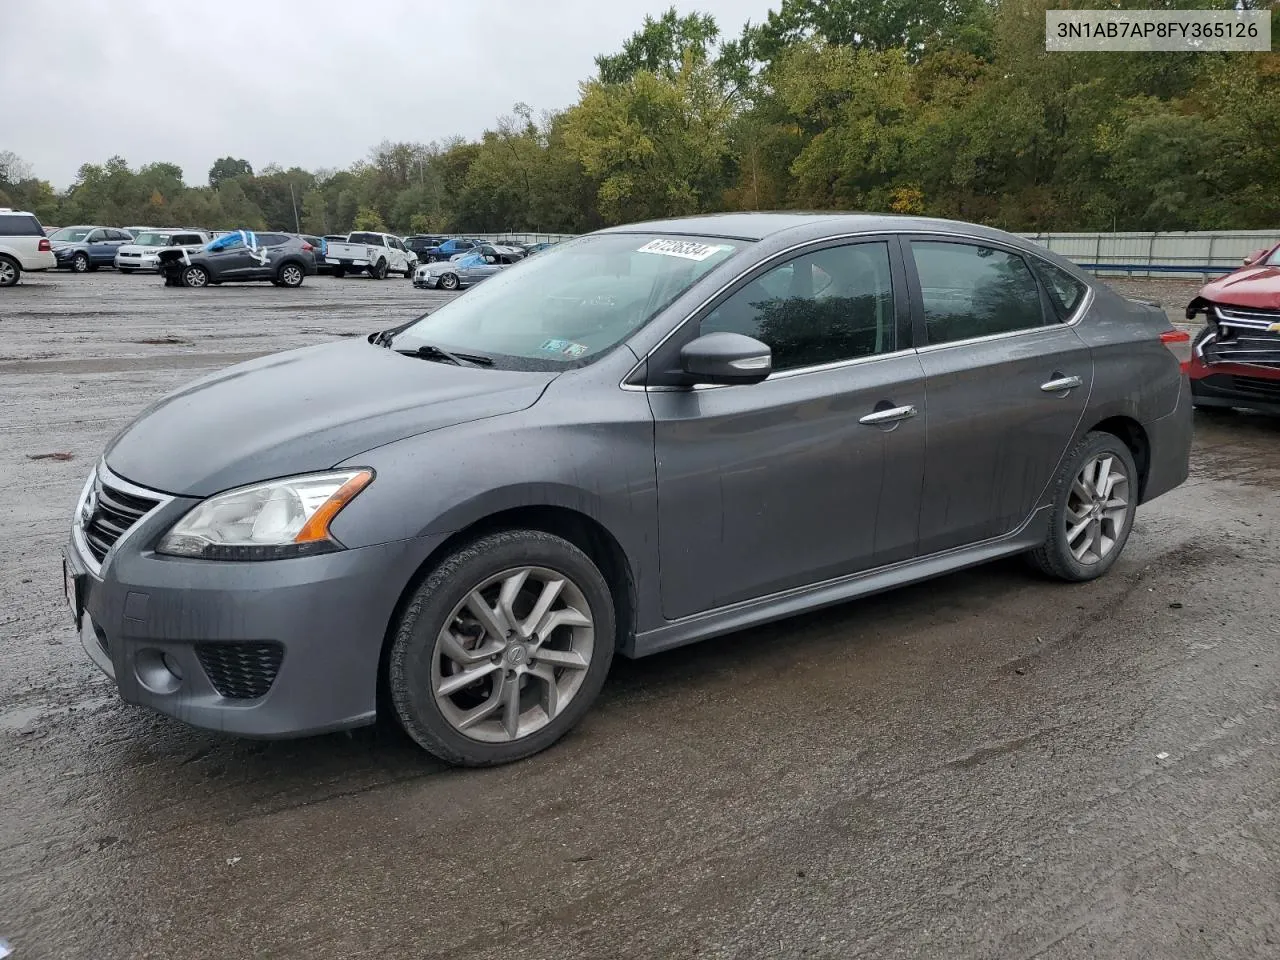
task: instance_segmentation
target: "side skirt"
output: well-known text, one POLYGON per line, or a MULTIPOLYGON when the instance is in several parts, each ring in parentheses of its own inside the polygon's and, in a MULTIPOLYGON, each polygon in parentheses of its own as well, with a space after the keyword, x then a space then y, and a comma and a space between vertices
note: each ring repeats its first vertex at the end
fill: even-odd
POLYGON ((1038 509, 1021 528, 1001 537, 811 585, 693 615, 635 635, 620 651, 625 656, 638 658, 713 637, 783 619, 932 578, 1035 548, 1047 539, 1050 504, 1038 509))

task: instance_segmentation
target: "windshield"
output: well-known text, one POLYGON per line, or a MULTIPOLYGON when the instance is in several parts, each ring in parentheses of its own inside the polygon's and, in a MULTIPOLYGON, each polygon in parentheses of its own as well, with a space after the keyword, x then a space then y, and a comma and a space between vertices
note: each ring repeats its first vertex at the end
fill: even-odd
POLYGON ((1270 256, 1266 258, 1265 265, 1273 266, 1280 265, 1280 245, 1276 249, 1271 252, 1270 256))
POLYGON ((50 241, 77 242, 84 240, 91 231, 92 228, 63 228, 50 235, 50 241))
POLYGON ((620 233, 591 235, 559 244, 553 249, 506 269, 417 322, 395 337, 396 349, 411 349, 427 344, 458 352, 492 356, 499 364, 525 369, 556 370, 589 362, 633 334, 705 274, 748 245, 744 240, 620 233))
POLYGON ((141 246, 169 246, 171 241, 169 234, 146 232, 139 234, 135 239, 135 244, 141 246))

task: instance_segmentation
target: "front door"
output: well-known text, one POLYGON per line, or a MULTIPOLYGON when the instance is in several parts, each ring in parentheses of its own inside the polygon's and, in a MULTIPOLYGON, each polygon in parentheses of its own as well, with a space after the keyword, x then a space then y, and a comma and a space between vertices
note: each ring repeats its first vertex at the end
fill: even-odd
POLYGON ((884 239, 820 245, 751 275, 696 319, 696 334, 730 330, 758 338, 773 348, 773 375, 759 384, 686 389, 650 389, 648 394, 655 421, 662 596, 665 617, 674 619, 909 558, 915 551, 925 433, 924 384, 920 363, 910 344, 905 291, 897 242, 884 239))
POLYGON ((1022 254, 995 244, 917 237, 910 240, 907 263, 917 295, 916 324, 929 407, 926 462, 920 521, 920 553, 928 554, 1012 533, 1028 520, 1053 478, 1080 421, 1092 386, 1093 366, 1090 351, 1071 326, 1062 322, 1022 254))

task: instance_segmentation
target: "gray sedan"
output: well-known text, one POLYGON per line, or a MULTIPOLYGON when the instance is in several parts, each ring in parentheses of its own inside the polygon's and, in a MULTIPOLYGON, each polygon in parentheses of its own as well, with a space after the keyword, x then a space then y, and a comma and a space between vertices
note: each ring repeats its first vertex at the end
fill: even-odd
POLYGON ((454 290, 471 286, 494 275, 521 258, 514 250, 506 252, 509 248, 497 248, 485 246, 444 261, 436 261, 419 265, 414 272, 412 281, 414 286, 421 289, 435 289, 454 290))
POLYGON ((947 221, 856 215, 733 214, 617 227, 557 245, 429 314, 362 340, 327 343, 250 361, 205 377, 153 405, 113 440, 84 483, 65 551, 65 591, 85 649, 127 699, 213 731, 278 738, 357 726, 391 714, 422 747, 452 763, 489 766, 546 749, 583 718, 617 655, 639 657, 1018 553, 1056 580, 1089 581, 1112 569, 1132 532, 1136 508, 1185 481, 1191 440, 1190 393, 1162 310, 1122 298, 1057 255, 1001 231, 947 221))

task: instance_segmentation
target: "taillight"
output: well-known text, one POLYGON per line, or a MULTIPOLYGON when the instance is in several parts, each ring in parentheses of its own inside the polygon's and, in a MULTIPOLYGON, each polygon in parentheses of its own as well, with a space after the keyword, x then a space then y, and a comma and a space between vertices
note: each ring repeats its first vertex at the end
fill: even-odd
POLYGON ((40 238, 38 246, 38 252, 52 252, 51 244, 48 238, 40 238))
POLYGON ((1179 330, 1169 330, 1160 335, 1161 342, 1170 350, 1179 361, 1181 368, 1184 372, 1189 369, 1192 357, 1191 337, 1189 333, 1179 330))
POLYGON ((309 252, 314 250, 314 246, 309 243, 304 241, 302 245, 303 251, 309 252))

